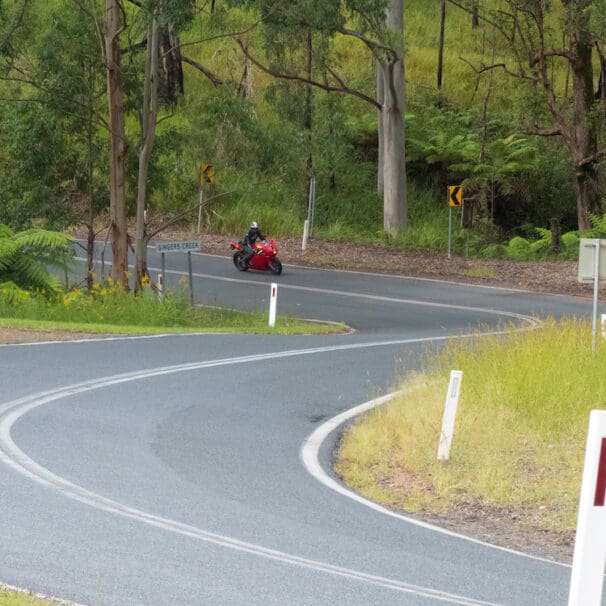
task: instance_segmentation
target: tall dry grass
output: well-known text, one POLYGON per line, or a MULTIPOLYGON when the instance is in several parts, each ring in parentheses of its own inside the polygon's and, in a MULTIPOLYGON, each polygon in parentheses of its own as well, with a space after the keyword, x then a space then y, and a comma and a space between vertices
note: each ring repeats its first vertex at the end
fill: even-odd
POLYGON ((467 340, 452 340, 442 351, 429 352, 430 362, 427 374, 405 378, 402 396, 362 418, 346 433, 338 457, 337 470, 352 487, 377 500, 413 511, 427 510, 443 512, 469 502, 515 509, 520 520, 540 528, 559 531, 569 530, 575 526, 589 411, 606 406, 606 342, 591 353, 591 325, 574 317, 558 321, 548 319, 540 330, 467 340), (452 369, 463 370, 463 377, 454 435, 449 462, 437 462, 437 451, 449 374, 452 369))

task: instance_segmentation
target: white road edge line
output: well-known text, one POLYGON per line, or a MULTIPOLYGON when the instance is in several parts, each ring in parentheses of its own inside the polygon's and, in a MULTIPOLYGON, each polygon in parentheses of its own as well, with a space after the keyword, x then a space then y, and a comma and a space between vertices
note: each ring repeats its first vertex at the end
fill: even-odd
MULTIPOLYGON (((120 374, 87 381, 21 398, 4 404, 0 406, 0 460, 16 472, 41 485, 54 490, 66 497, 101 511, 147 524, 158 529, 291 565, 351 579, 418 596, 462 606, 497 606, 493 603, 478 600, 342 567, 290 554, 208 531, 131 507, 88 490, 55 474, 30 458, 14 442, 11 435, 12 426, 22 417, 35 408, 71 396, 127 382, 158 376, 212 367, 259 361, 265 361, 269 358, 278 358, 319 353, 352 348, 350 345, 261 354, 196 363, 185 364, 120 374)), ((378 342, 373 344, 361 344, 362 347, 386 345, 378 342)), ((437 339, 420 339, 424 341, 445 339, 441 337, 437 339)), ((412 343, 417 340, 405 340, 412 343)))
POLYGON ((564 567, 570 568, 570 565, 543 558, 493 544, 448 530, 399 513, 366 498, 348 488, 325 472, 319 461, 319 452, 324 442, 331 433, 350 420, 374 408, 386 404, 395 398, 409 393, 400 390, 369 401, 361 404, 343 412, 322 424, 308 436, 302 445, 300 452, 300 458, 305 469, 318 481, 330 489, 340 494, 380 513, 435 532, 516 555, 564 567))
MULTIPOLYGON (((320 293, 355 298, 359 298, 385 302, 450 309, 455 309, 480 313, 498 315, 533 322, 535 318, 513 312, 495 309, 436 302, 377 295, 311 287, 288 284, 280 284, 281 289, 320 293)), ((265 288, 267 283, 241 278, 235 278, 195 272, 191 275, 198 278, 211 279, 217 281, 255 285, 265 288)), ((187 277, 188 272, 179 270, 164 270, 168 273, 187 277)), ((149 267, 149 271, 160 271, 160 268, 149 267)), ((78 256, 76 260, 84 260, 78 256)), ((483 287, 497 289, 498 287, 483 287)))
MULTIPOLYGON (((538 328, 541 323, 537 319, 526 315, 501 310, 428 301, 423 301, 376 295, 310 287, 283 284, 279 288, 284 289, 326 294, 354 298, 358 298, 389 303, 446 309, 454 309, 484 314, 495 315, 523 321, 529 323, 531 328, 538 328)), ((13 344, 0 344, 0 348, 5 347, 25 347, 35 345, 45 345, 108 341, 117 341, 160 338, 175 336, 189 336, 208 333, 168 333, 153 335, 134 335, 107 337, 94 337, 64 341, 47 341, 13 344)), ((192 273, 194 277, 209 279, 226 282, 246 284, 266 287, 266 284, 255 281, 240 278, 218 277, 212 274, 192 273)), ((187 275, 187 272, 175 270, 165 270, 176 275, 187 275)), ((149 267, 149 271, 158 271, 158 268, 149 267)), ((84 259, 76 257, 77 261, 84 259)))

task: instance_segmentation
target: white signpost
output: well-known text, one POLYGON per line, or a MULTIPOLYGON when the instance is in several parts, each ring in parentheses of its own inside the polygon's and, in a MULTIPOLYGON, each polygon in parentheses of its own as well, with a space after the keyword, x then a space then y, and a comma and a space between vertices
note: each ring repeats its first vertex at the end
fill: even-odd
POLYGON ((193 240, 191 241, 163 242, 156 245, 156 251, 160 253, 183 252, 196 252, 200 250, 200 240, 193 240))
POLYGON ((452 370, 450 374, 450 380, 445 405, 437 458, 439 460, 448 460, 449 458, 451 444, 454 431, 454 427, 463 372, 458 370, 452 370))
POLYGON ((200 240, 191 240, 189 241, 163 242, 156 244, 156 251, 161 253, 161 261, 162 267, 161 271, 162 275, 161 283, 163 289, 165 282, 165 253, 186 252, 188 257, 189 299, 190 297, 190 305, 193 305, 194 298, 193 293, 193 276, 191 258, 191 251, 195 252, 200 250, 200 240))
POLYGON ((576 535, 568 606, 600 606, 602 602, 602 595, 606 557, 606 410, 593 410, 590 415, 589 427, 583 474, 576 535))
POLYGON ((308 239, 312 235, 314 221, 315 211, 316 183, 316 178, 314 174, 312 174, 309 185, 309 191, 308 214, 307 218, 304 223, 304 230, 302 244, 302 251, 306 250, 308 239))
POLYGON ((602 239, 593 239, 583 238, 580 242, 578 273, 578 282, 583 283, 594 283, 593 304, 592 329, 592 351, 595 353, 598 316, 598 298, 599 282, 606 279, 606 240, 602 239))
POLYGON ((275 326, 277 306, 277 283, 271 283, 270 297, 269 318, 269 327, 273 328, 275 326))

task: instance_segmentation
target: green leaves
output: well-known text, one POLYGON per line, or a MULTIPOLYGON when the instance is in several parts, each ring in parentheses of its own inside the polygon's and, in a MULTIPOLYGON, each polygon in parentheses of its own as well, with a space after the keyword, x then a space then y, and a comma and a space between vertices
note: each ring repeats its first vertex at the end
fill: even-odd
POLYGON ((0 238, 0 272, 7 269, 11 264, 13 260, 15 255, 19 249, 19 246, 13 241, 6 238, 0 238))
POLYGON ((73 239, 69 235, 42 229, 32 229, 14 234, 6 225, 0 224, 0 283, 12 282, 24 289, 44 291, 50 294, 62 291, 61 281, 49 271, 49 268, 66 268, 72 261, 72 256, 68 249, 68 245, 73 239))

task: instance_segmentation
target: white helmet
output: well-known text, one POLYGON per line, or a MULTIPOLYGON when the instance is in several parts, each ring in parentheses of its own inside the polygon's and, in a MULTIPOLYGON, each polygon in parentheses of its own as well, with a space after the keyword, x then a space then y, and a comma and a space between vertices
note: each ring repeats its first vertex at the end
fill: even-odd
POLYGON ((250 228, 253 229, 258 228, 258 226, 257 222, 253 221, 250 225, 250 228))

